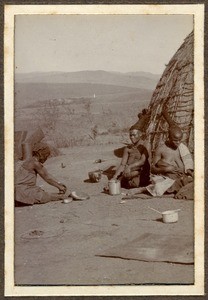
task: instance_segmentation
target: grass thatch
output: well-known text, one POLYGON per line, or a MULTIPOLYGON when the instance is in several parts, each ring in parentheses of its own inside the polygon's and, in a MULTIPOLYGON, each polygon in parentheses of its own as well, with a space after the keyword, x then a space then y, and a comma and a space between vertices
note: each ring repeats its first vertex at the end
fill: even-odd
POLYGON ((151 117, 147 129, 147 134, 149 135, 153 152, 160 143, 166 139, 168 128, 168 123, 161 114, 162 108, 166 105, 170 116, 173 120, 183 130, 183 142, 188 146, 190 151, 193 152, 194 148, 193 139, 193 128, 194 106, 194 36, 193 32, 187 36, 180 48, 179 48, 166 67, 164 72, 157 85, 152 97, 149 107, 151 113, 151 117))
POLYGON ((15 160, 22 160, 27 153, 31 153, 34 147, 41 142, 43 142, 48 145, 48 146, 50 150, 50 157, 54 157, 60 155, 61 153, 57 148, 53 142, 51 141, 46 140, 45 137, 44 133, 40 127, 37 128, 33 130, 23 131, 15 131, 15 136, 14 134, 15 139, 14 144, 14 156, 15 160), (24 148, 26 152, 24 152, 23 148, 24 148), (24 147, 25 144, 25 149, 24 147))

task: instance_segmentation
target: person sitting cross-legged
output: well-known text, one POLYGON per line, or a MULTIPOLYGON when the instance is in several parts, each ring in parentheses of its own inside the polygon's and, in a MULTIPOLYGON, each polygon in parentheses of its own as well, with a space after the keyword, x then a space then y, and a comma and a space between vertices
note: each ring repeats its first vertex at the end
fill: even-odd
POLYGON ((165 192, 176 194, 182 187, 191 182, 193 182, 193 177, 194 173, 193 168, 193 161, 190 153, 187 147, 181 142, 183 134, 180 128, 176 125, 172 125, 169 129, 169 136, 167 140, 161 145, 156 149, 155 154, 153 158, 151 171, 153 174, 160 175, 167 177, 173 180, 173 184, 165 192))
POLYGON ((130 128, 129 133, 130 139, 132 143, 128 146, 124 148, 123 156, 121 162, 112 179, 119 179, 121 182, 121 187, 129 189, 131 188, 135 188, 147 186, 149 184, 150 174, 149 154, 146 145, 145 147, 145 142, 141 139, 142 133, 140 129, 135 124, 130 128))
POLYGON ((162 196, 164 193, 173 194, 175 198, 188 199, 193 199, 194 194, 193 190, 194 186, 194 165, 192 157, 190 152, 187 146, 183 142, 182 144, 183 133, 177 123, 171 119, 167 110, 167 106, 164 106, 162 113, 164 117, 169 125, 168 137, 166 141, 159 145, 156 149, 152 159, 151 170, 151 184, 143 188, 139 188, 136 192, 136 194, 146 193, 149 194, 149 193, 153 196, 162 196))

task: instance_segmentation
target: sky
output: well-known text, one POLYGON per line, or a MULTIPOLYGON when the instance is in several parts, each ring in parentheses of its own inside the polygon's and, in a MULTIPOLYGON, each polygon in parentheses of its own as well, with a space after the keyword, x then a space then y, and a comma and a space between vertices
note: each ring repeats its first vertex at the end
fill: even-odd
POLYGON ((186 37, 193 29, 193 15, 17 15, 15 18, 15 69, 17 73, 44 72, 70 72, 86 70, 100 70, 120 72, 138 72, 142 71, 157 74, 161 74, 164 70, 166 65, 183 42, 186 37))

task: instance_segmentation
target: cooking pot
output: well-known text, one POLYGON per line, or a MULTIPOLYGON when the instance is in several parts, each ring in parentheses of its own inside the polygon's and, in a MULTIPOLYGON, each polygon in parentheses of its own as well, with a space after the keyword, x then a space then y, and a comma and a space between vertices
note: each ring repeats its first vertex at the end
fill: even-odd
POLYGON ((109 194, 112 195, 119 195, 121 192, 121 188, 120 181, 115 179, 114 181, 113 179, 108 182, 109 190, 109 194))
POLYGON ((179 213, 180 209, 173 210, 170 210, 162 212, 161 212, 153 208, 149 207, 152 210, 157 212, 158 213, 162 214, 162 219, 164 223, 174 223, 178 221, 178 211, 179 213))
POLYGON ((162 212, 162 218, 164 223, 174 223, 178 221, 178 210, 170 210, 162 212))

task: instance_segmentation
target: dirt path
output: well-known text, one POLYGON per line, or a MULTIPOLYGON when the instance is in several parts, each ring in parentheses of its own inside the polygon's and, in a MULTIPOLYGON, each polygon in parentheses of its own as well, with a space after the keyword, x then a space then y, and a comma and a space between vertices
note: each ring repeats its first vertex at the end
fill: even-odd
MULTIPOLYGON (((118 164, 120 158, 113 156, 113 150, 117 147, 114 145, 65 149, 62 156, 49 159, 46 164, 49 171, 60 180, 64 181, 70 189, 75 190, 79 189, 89 194, 91 199, 84 201, 74 201, 65 205, 62 201, 27 207, 15 207, 15 284, 39 285, 43 284, 62 285, 86 285, 164 283, 173 284, 193 283, 194 277, 194 266, 161 262, 148 262, 96 256, 99 252, 132 240, 145 233, 151 233, 169 235, 174 234, 179 236, 186 235, 193 236, 193 201, 175 200, 171 198, 134 199, 120 203, 123 195, 113 196, 102 193, 102 189, 107 182, 107 177, 103 176, 101 182, 97 183, 84 182, 88 177, 88 172, 99 168, 103 169, 118 164), (148 209, 148 205, 161 210, 176 209, 180 208, 179 223, 165 224, 159 221, 157 213, 148 209), (106 161, 100 164, 94 164, 95 160, 100 158, 106 161), (62 162, 66 168, 60 167, 62 162)), ((53 188, 44 183, 39 178, 38 183, 43 186, 46 191, 57 191, 53 188)))

